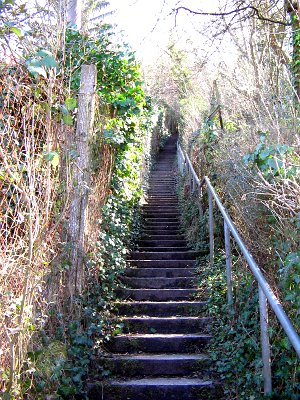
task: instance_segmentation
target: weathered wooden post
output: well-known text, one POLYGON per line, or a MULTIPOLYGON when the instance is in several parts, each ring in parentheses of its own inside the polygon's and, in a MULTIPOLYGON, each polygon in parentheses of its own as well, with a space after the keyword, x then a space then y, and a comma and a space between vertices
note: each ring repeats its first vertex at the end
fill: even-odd
POLYGON ((80 89, 78 97, 78 109, 77 124, 75 134, 74 149, 78 156, 75 160, 73 170, 73 195, 70 207, 69 230, 69 239, 71 247, 70 256, 71 266, 68 277, 68 286, 71 299, 77 293, 81 293, 83 288, 84 276, 83 258, 84 250, 84 238, 87 216, 87 210, 90 180, 89 161, 89 144, 93 129, 95 108, 95 91, 97 71, 95 65, 83 65, 81 68, 81 78, 80 89))

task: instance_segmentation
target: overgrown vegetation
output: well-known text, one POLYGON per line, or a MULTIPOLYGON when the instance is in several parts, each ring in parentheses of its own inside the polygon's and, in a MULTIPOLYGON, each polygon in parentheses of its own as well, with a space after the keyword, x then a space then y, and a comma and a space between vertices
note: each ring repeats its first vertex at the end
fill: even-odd
MULTIPOLYGON (((86 3, 82 33, 67 26, 66 11, 62 2, 30 8, 12 0, 0 1, 1 62, 0 129, 0 229, 1 233, 0 312, 0 387, 3 398, 68 398, 85 395, 86 378, 96 366, 104 341, 121 329, 110 322, 110 309, 129 248, 138 230, 138 209, 150 163, 151 153, 158 150, 162 136, 167 130, 178 131, 199 176, 209 175, 249 248, 283 303, 295 326, 299 326, 300 282, 299 81, 299 1, 254 2, 244 7, 241 1, 223 1, 219 15, 200 27, 212 38, 225 38, 226 47, 230 40, 232 57, 212 66, 190 41, 183 50, 171 40, 160 62, 144 71, 148 92, 160 108, 155 108, 144 94, 140 71, 133 53, 125 46, 115 43, 112 28, 100 22, 95 25, 91 19, 90 10, 107 6, 105 1, 86 3), (89 210, 83 259, 85 274, 85 292, 69 302, 68 276, 72 266, 67 234, 71 202, 76 186, 72 180, 78 157, 74 144, 81 67, 84 63, 97 65, 96 114, 90 150, 89 210), (220 112, 208 118, 219 104, 220 112), (232 5, 234 13, 226 14, 232 5)), ((216 214, 216 237, 219 254, 213 269, 202 263, 200 272, 205 279, 205 287, 216 294, 210 301, 209 310, 221 323, 222 331, 215 329, 216 344, 222 343, 221 349, 215 347, 212 354, 231 398, 249 399, 261 397, 261 363, 258 349, 257 290, 235 248, 234 275, 236 302, 230 310, 225 304, 224 270, 222 227, 216 214)), ((271 332, 275 398, 296 399, 299 394, 299 366, 287 340, 272 316, 271 332)), ((199 210, 187 199, 187 187, 183 191, 184 221, 191 241, 197 249, 207 247, 206 220, 199 217, 199 210)), ((99 371, 104 377, 108 371, 99 371)))
MULTIPOLYGON (((110 312, 119 276, 125 268, 128 250, 139 228, 138 209, 151 160, 151 153, 155 143, 159 142, 164 119, 160 110, 152 107, 150 100, 144 95, 139 67, 132 52, 124 45, 114 43, 112 29, 101 24, 92 34, 81 34, 73 29, 65 29, 63 45, 57 54, 36 30, 33 42, 19 42, 20 55, 12 51, 13 59, 1 61, 1 163, 1 261, 2 265, 1 278, 1 392, 5 399, 32 398, 36 399, 85 397, 87 378, 92 379, 91 369, 98 374, 97 361, 103 348, 103 342, 120 330, 111 320, 110 312), (72 178, 78 156, 73 143, 77 117, 77 98, 80 82, 80 69, 82 64, 92 64, 97 66, 97 87, 96 116, 90 148, 90 179, 89 214, 87 219, 85 252, 82 259, 85 265, 85 290, 73 299, 69 299, 68 278, 72 265, 69 258, 70 244, 67 237, 70 200, 75 193, 72 178)), ((20 38, 17 18, 10 32, 20 38)), ((7 18, 16 11, 5 3, 7 18)))
MULTIPOLYGON (((183 8, 180 2, 174 12, 177 16, 188 11, 191 15, 191 23, 210 38, 219 39, 219 55, 217 48, 214 55, 216 62, 207 62, 205 55, 188 39, 184 45, 169 47, 157 70, 153 83, 153 91, 171 103, 176 110, 180 128, 180 138, 183 148, 189 155, 200 178, 208 175, 252 254, 283 304, 297 330, 299 326, 299 253, 300 233, 299 228, 300 196, 299 121, 298 52, 299 2, 281 1, 275 3, 255 1, 248 5, 241 2, 224 0, 208 22, 203 21, 201 15, 206 12, 185 1, 183 8), (230 50, 230 56, 222 58, 222 51, 226 54, 230 50), (155 89, 160 81, 160 90, 155 89), (257 10, 258 14, 253 13, 253 7, 257 10)), ((218 371, 232 384, 228 398, 258 398, 261 394, 260 356, 257 350, 259 338, 256 302, 257 295, 253 280, 236 249, 235 283, 238 294, 235 305, 236 313, 225 314, 223 305, 226 301, 224 282, 220 275, 224 263, 221 252, 214 271, 209 271, 204 262, 204 276, 216 297, 210 305, 211 312, 220 319, 222 329, 216 332, 217 341, 223 344, 219 352, 218 371)), ((274 374, 274 398, 298 398, 299 362, 271 312, 272 367, 274 374)), ((183 222, 195 247, 200 248, 205 244, 206 220, 201 220, 197 209, 186 199, 183 222)), ((222 219, 216 214, 216 246, 220 252, 224 248, 222 219)), ((196 193, 190 202, 196 203, 196 193)), ((204 205, 207 200, 204 191, 204 205)))
MULTIPOLYGON (((213 336, 213 341, 209 349, 210 357, 214 360, 213 371, 221 381, 224 389, 224 399, 261 399, 265 398, 276 399, 298 399, 300 391, 299 378, 299 362, 292 347, 274 315, 272 313, 269 331, 272 353, 273 393, 267 397, 263 395, 263 386, 258 299, 258 289, 256 281, 240 255, 238 248, 234 247, 233 252, 233 272, 232 277, 234 303, 228 306, 227 299, 226 267, 222 232, 223 226, 221 217, 215 212, 215 240, 217 251, 214 264, 211 268, 207 255, 198 260, 198 273, 202 296, 208 297, 207 311, 214 320, 212 332, 213 336)), ((208 249, 207 236, 207 212, 206 210, 202 219, 199 213, 198 200, 190 198, 189 182, 184 178, 179 185, 179 193, 182 212, 182 224, 187 234, 187 238, 191 246, 198 250, 208 249)), ((203 196, 204 205, 207 210, 207 198, 203 196)), ((293 312, 294 322, 298 317, 293 312)), ((288 293, 292 295, 292 289, 288 293)), ((298 295, 294 294, 293 299, 298 295)))

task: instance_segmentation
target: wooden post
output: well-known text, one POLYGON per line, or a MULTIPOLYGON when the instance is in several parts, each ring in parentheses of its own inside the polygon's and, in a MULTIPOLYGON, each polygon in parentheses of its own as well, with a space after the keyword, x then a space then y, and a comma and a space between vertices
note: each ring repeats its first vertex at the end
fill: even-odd
POLYGON ((73 169, 73 195, 70 207, 69 230, 69 237, 71 248, 70 255, 71 267, 68 278, 68 287, 71 299, 77 293, 81 293, 83 288, 84 276, 83 258, 84 250, 84 238, 87 216, 87 209, 90 179, 89 162, 89 143, 92 133, 94 121, 95 101, 95 91, 97 71, 95 65, 83 65, 81 68, 81 80, 80 89, 78 97, 78 110, 77 123, 74 141, 74 149, 78 155, 75 161, 73 169))

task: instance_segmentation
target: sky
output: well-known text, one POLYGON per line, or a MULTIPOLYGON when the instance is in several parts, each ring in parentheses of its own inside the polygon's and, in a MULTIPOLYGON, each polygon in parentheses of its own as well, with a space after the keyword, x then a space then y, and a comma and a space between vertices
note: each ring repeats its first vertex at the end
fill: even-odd
MULTIPOLYGON (((191 1, 165 0, 110 0, 110 8, 116 10, 111 21, 117 23, 120 30, 123 30, 124 37, 136 52, 138 57, 142 59, 146 63, 159 55, 165 49, 170 37, 176 42, 185 41, 189 39, 201 46, 205 41, 204 37, 195 31, 200 29, 201 19, 203 22, 208 19, 205 17, 193 16, 181 10, 176 20, 174 14, 171 15, 172 9, 179 3, 189 5, 195 3, 191 1)), ((205 11, 216 11, 220 0, 197 0, 198 7, 205 11)))

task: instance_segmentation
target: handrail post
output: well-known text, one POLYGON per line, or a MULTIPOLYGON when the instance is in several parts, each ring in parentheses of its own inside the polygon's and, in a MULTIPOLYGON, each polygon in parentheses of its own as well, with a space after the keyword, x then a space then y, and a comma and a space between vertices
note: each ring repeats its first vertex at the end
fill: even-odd
POLYGON ((214 232, 213 209, 213 197, 209 187, 208 186, 208 190, 209 206, 209 229, 210 249, 210 265, 213 266, 214 262, 214 232))
POLYGON ((181 161, 181 156, 179 148, 179 144, 177 141, 177 162, 178 168, 182 176, 181 161))
POLYGON ((202 189, 200 185, 198 187, 198 192, 199 204, 198 202, 199 212, 200 218, 202 219, 204 214, 203 210, 202 199, 202 189))
POLYGON ((192 193, 196 192, 195 191, 195 179, 193 174, 192 179, 192 193))
POLYGON ((191 167, 189 163, 187 163, 188 167, 189 183, 190 194, 191 192, 192 194, 192 174, 191 167))
POLYGON ((227 287, 227 297, 228 305, 232 304, 233 303, 232 282, 232 278, 231 269, 232 265, 231 250, 230 235, 230 231, 228 226, 225 220, 224 221, 224 233, 225 245, 226 263, 226 267, 227 287))
POLYGON ((268 319, 267 300, 265 295, 260 285, 258 285, 259 289, 259 298, 260 320, 261 340, 262 354, 263 368, 264 390, 264 394, 272 393, 272 387, 271 366, 270 347, 268 331, 268 319))

